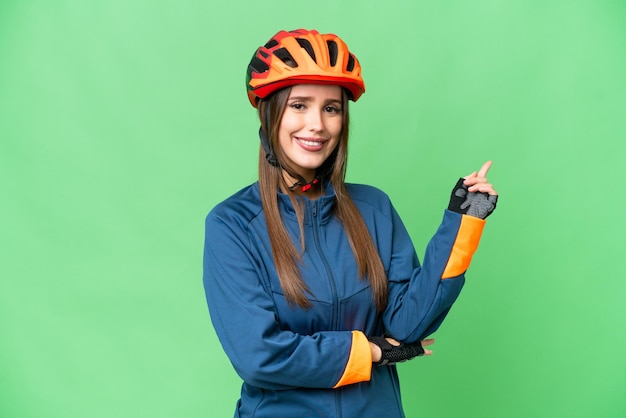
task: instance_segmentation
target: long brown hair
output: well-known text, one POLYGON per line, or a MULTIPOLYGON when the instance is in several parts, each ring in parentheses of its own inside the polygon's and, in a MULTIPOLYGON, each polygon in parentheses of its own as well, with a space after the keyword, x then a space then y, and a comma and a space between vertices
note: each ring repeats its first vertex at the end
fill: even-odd
MULTIPOLYGON (((277 165, 269 164, 266 159, 266 151, 261 147, 259 157, 259 182, 262 202, 276 269, 285 297, 290 304, 294 303, 303 308, 308 308, 312 305, 304 293, 311 293, 301 277, 298 266, 302 261, 302 256, 297 250, 284 225, 279 212, 277 190, 288 190, 282 170, 292 173, 297 172, 291 167, 278 142, 278 130, 290 93, 291 88, 284 88, 258 103, 258 107, 261 129, 268 139, 278 161, 277 165)), ((335 214, 343 225, 357 263, 360 279, 368 278, 373 292, 373 296, 378 312, 382 312, 387 304, 387 277, 380 257, 362 217, 348 193, 345 183, 349 126, 348 101, 347 93, 342 91, 342 113, 343 123, 337 148, 318 170, 318 175, 325 175, 322 181, 329 179, 335 191, 336 197, 335 214)), ((300 230, 302 252, 304 252, 303 208, 298 203, 292 193, 288 193, 295 209, 300 230)))

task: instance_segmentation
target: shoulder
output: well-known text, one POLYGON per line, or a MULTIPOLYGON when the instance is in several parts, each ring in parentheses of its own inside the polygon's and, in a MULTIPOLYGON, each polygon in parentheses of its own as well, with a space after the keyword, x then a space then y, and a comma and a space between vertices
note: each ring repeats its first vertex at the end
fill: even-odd
POLYGON ((233 227, 237 225, 241 228, 246 228, 248 224, 262 212, 262 207, 258 185, 259 184, 255 183, 240 190, 215 206, 209 213, 206 218, 207 227, 211 224, 224 224, 233 227))
POLYGON ((348 192, 350 196, 353 201, 359 201, 364 202, 375 205, 379 204, 388 205, 390 204, 390 200, 387 194, 381 190, 375 187, 370 185, 358 184, 347 183, 346 185, 348 192))
POLYGON ((393 206, 388 195, 383 191, 371 185, 357 184, 350 183, 346 185, 350 197, 361 212, 366 211, 374 211, 384 214, 389 217, 392 217, 393 206))

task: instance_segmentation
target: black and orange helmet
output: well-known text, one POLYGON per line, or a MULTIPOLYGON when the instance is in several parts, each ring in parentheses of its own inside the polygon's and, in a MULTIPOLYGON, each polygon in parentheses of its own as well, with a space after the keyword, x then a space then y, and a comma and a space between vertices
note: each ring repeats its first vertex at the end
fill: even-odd
POLYGON ((315 30, 298 29, 291 31, 280 31, 275 35, 263 46, 257 49, 248 67, 246 81, 248 96, 252 105, 256 108, 258 99, 263 99, 279 89, 297 84, 307 83, 314 84, 330 84, 343 86, 350 93, 350 97, 354 102, 364 93, 365 88, 361 73, 361 67, 357 59, 348 49, 347 45, 337 36, 333 34, 321 34, 315 30))

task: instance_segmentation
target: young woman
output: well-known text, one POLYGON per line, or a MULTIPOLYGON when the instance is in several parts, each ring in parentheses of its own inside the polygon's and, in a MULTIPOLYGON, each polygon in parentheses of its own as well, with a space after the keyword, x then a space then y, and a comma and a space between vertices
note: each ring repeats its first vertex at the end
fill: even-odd
POLYGON ((365 92, 359 62, 339 37, 312 30, 281 31, 255 52, 247 71, 248 99, 258 109, 261 125, 260 131, 259 180, 217 205, 207 217, 204 262, 204 284, 212 321, 225 351, 243 382, 241 397, 236 408, 235 417, 404 417, 395 363, 431 352, 421 347, 433 343, 424 339, 439 327, 463 286, 465 273, 478 244, 486 218, 495 208, 497 194, 485 177, 491 163, 457 182, 441 224, 429 244, 421 266, 408 234, 387 196, 375 187, 345 183, 349 120, 348 100, 356 101, 365 92))

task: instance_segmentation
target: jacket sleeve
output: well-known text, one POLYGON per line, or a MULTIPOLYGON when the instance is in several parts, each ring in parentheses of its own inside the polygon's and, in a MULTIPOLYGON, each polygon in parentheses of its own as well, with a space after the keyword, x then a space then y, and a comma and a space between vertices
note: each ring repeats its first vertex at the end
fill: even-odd
POLYGON ((423 264, 420 264, 409 236, 397 213, 393 209, 392 255, 388 272, 389 290, 389 299, 388 306, 383 314, 384 325, 390 334, 401 341, 414 342, 422 339, 436 331, 441 324, 461 290, 465 279, 464 275, 477 248, 485 222, 484 220, 446 210, 442 222, 437 231, 428 244, 424 255, 423 264))
POLYGON ((212 322, 222 345, 233 366, 242 379, 249 384, 259 387, 278 390, 298 387, 333 388, 370 379, 372 363, 369 342, 361 331, 318 332, 311 335, 302 335, 282 329, 277 321, 271 292, 261 278, 262 262, 254 255, 248 233, 239 226, 209 214, 206 221, 203 282, 212 322))

